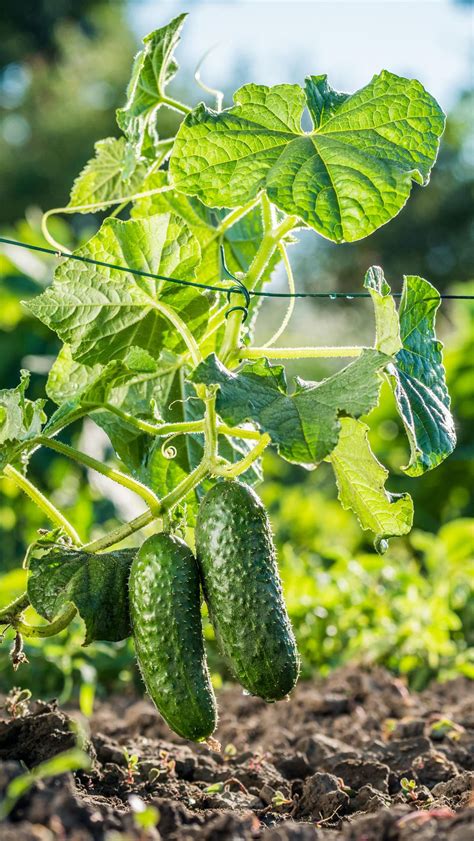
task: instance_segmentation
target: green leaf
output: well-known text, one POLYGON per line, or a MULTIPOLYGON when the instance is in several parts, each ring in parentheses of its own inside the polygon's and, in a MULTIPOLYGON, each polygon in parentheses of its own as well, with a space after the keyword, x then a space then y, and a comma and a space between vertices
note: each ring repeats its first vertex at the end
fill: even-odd
POLYGON ((374 532, 377 544, 384 539, 394 536, 406 534, 410 531, 413 519, 413 505, 410 495, 404 494, 395 496, 388 493, 384 486, 389 473, 375 456, 370 447, 367 435, 369 427, 361 422, 348 417, 340 419, 341 429, 338 442, 329 459, 334 470, 342 507, 354 511, 362 528, 374 532))
POLYGON ((366 86, 351 96, 332 91, 324 76, 308 77, 305 91, 296 85, 268 86, 249 84, 236 91, 234 107, 217 113, 201 104, 185 118, 177 135, 170 163, 170 169, 176 188, 183 193, 196 196, 209 206, 234 207, 246 203, 264 189, 273 203, 287 213, 296 215, 324 236, 336 242, 351 242, 367 236, 398 213, 407 201, 413 181, 425 185, 438 151, 439 139, 444 129, 444 116, 439 106, 418 82, 383 71, 366 86), (315 125, 308 134, 301 129, 301 118, 307 105, 315 125))
MULTIPOLYGON (((141 190, 146 175, 147 167, 143 164, 138 164, 130 178, 126 176, 126 170, 128 152, 126 138, 107 138, 96 142, 95 147, 95 156, 89 160, 74 182, 71 192, 68 207, 85 207, 98 203, 103 204, 104 209, 121 197, 133 196, 141 190)), ((88 213, 88 209, 79 212, 88 213)))
MULTIPOLYGON (((157 213, 172 213, 181 217, 199 241, 201 248, 201 261, 196 271, 199 282, 214 284, 223 279, 220 251, 220 243, 224 246, 227 266, 232 273, 247 272, 260 245, 263 237, 263 226, 260 207, 252 209, 220 236, 217 227, 228 211, 224 210, 209 209, 199 199, 187 196, 169 188, 164 192, 145 197, 135 202, 132 212, 132 218, 148 218, 157 213)), ((168 174, 162 170, 149 175, 144 185, 144 191, 162 188, 168 184, 168 174)), ((277 250, 261 277, 260 286, 270 280, 273 271, 281 257, 277 250)))
POLYGON ((219 388, 216 403, 218 413, 226 423, 239 424, 245 421, 253 421, 262 432, 267 432, 285 459, 312 468, 332 452, 338 441, 340 429, 339 414, 358 417, 370 411, 377 403, 381 383, 380 372, 391 359, 377 350, 366 349, 359 358, 329 378, 319 383, 307 382, 297 379, 295 391, 289 395, 283 366, 271 366, 266 358, 244 366, 238 374, 227 370, 215 355, 211 355, 193 371, 192 380, 197 383, 217 384, 219 388))
MULTIPOLYGON (((73 413, 80 407, 108 404, 136 417, 157 423, 163 415, 170 400, 170 390, 179 362, 174 354, 165 352, 155 361, 144 351, 132 348, 123 361, 90 367, 74 361, 69 346, 64 345, 50 371, 46 388, 48 396, 61 407, 49 420, 52 425, 61 414, 73 413)), ((151 437, 107 411, 94 411, 92 418, 108 434, 115 451, 132 473, 139 474, 151 444, 151 437)))
MULTIPOLYGON (((36 316, 59 335, 63 342, 70 344, 74 360, 91 365, 124 358, 132 347, 143 348, 155 359, 164 349, 179 353, 187 349, 176 328, 161 310, 178 314, 197 338, 204 332, 207 323, 210 298, 197 289, 100 266, 96 267, 66 259, 56 271, 53 285, 27 305, 36 316)), ((96 235, 75 253, 87 257, 151 273, 192 280, 200 260, 200 247, 196 238, 178 217, 165 213, 147 219, 123 221, 114 218, 106 220, 96 235)))
POLYGON ((4 468, 8 462, 14 459, 21 447, 22 443, 32 439, 41 433, 42 424, 47 420, 43 408, 46 400, 38 400, 32 401, 26 398, 25 393, 29 383, 30 375, 28 371, 21 369, 19 386, 12 389, 6 389, 0 390, 0 471, 4 468))
POLYGON ((370 291, 375 310, 376 332, 375 348, 389 355, 395 355, 402 347, 398 314, 390 288, 384 277, 383 271, 379 266, 374 266, 367 271, 364 281, 364 286, 370 291))
POLYGON ((85 646, 97 639, 111 641, 118 641, 131 635, 128 604, 128 580, 130 568, 136 549, 128 549, 102 554, 92 554, 81 550, 59 546, 46 550, 39 546, 31 551, 29 558, 29 575, 27 589, 31 604, 40 615, 51 622, 71 602, 75 605, 86 626, 85 646))
POLYGON ((145 155, 152 156, 159 139, 157 124, 158 112, 166 97, 166 87, 176 74, 178 67, 173 55, 180 39, 180 33, 187 14, 181 14, 165 26, 150 33, 143 39, 144 49, 136 56, 129 85, 127 91, 127 101, 125 107, 117 111, 117 123, 134 147, 138 158, 145 155))
POLYGON ((442 344, 436 337, 435 329, 436 313, 440 303, 439 293, 429 282, 417 276, 405 276, 399 313, 402 348, 396 355, 396 365, 390 365, 388 371, 393 389, 399 414, 404 424, 410 445, 411 455, 410 461, 405 470, 409 476, 418 476, 440 464, 453 450, 456 444, 456 435, 454 421, 450 411, 450 400, 447 388, 442 357, 442 344))

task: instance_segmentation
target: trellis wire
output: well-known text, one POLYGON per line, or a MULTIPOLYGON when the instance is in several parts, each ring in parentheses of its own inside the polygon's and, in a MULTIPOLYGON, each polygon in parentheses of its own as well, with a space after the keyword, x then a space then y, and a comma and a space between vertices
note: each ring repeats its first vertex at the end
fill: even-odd
MULTIPOLYGON (((371 292, 298 292, 294 293, 284 292, 267 292, 260 290, 247 290, 243 283, 239 280, 240 287, 235 286, 231 288, 208 284, 196 281, 185 280, 163 275, 148 272, 130 267, 97 260, 79 254, 69 253, 2 237, 0 237, 0 243, 2 243, 81 262, 131 274, 141 277, 173 283, 180 285, 226 294, 232 293, 243 294, 247 301, 247 296, 284 299, 295 298, 299 299, 308 298, 315 298, 335 300, 339 299, 348 300, 371 297, 371 292)), ((474 295, 439 294, 439 297, 445 300, 474 300, 474 295)), ((402 292, 392 292, 393 297, 402 297, 402 292)), ((423 300, 438 300, 434 296, 423 300)))

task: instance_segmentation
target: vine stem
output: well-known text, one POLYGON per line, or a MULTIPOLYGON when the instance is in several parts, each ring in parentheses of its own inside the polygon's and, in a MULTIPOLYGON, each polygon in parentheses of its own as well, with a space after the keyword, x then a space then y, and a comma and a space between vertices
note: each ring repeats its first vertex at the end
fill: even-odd
POLYGON ((4 475, 8 477, 40 508, 50 521, 60 528, 70 537, 74 544, 79 545, 81 542, 80 537, 72 525, 66 518, 35 486, 30 480, 11 465, 7 465, 4 469, 4 475))
POLYGON ((105 410, 114 414, 128 424, 141 431, 158 437, 178 434, 204 432, 204 420, 178 422, 172 423, 154 424, 136 417, 110 404, 105 404, 98 406, 94 404, 90 411, 100 411, 105 410))
POLYGON ((258 204, 260 199, 258 196, 251 200, 246 204, 241 207, 236 208, 236 209, 228 214, 217 227, 217 232, 220 236, 227 231, 227 230, 235 224, 252 209, 258 204))
POLYGON ((238 359, 258 359, 265 357, 272 359, 293 359, 316 358, 334 358, 359 357, 365 348, 360 346, 309 347, 292 347, 270 348, 263 346, 261 347, 242 347, 233 353, 234 361, 238 359))
POLYGON ((204 453, 204 461, 211 464, 215 461, 218 455, 218 433, 216 409, 216 397, 215 390, 207 389, 205 401, 206 411, 205 410, 204 429, 205 438, 204 453))
POLYGON ((133 534, 150 524, 157 517, 148 510, 127 523, 123 524, 102 537, 85 544, 81 547, 84 551, 91 553, 97 553, 121 542, 133 534))
POLYGON ((53 621, 46 625, 32 625, 20 619, 11 621, 15 630, 23 636, 33 638, 46 638, 59 633, 67 627, 75 617, 77 613, 77 609, 72 603, 53 621))
POLYGON ((36 442, 74 460, 78 463, 92 469, 132 491, 142 498, 150 508, 150 512, 156 517, 160 509, 160 501, 153 491, 140 482, 112 467, 101 462, 89 455, 78 451, 68 445, 46 436, 41 435, 36 437, 36 442))
MULTIPOLYGON (((117 407, 105 403, 104 405, 91 407, 91 411, 97 411, 106 410, 111 412, 140 431, 159 437, 165 437, 186 434, 205 433, 205 419, 194 421, 187 421, 164 424, 153 424, 133 416, 117 407)), ((217 433, 244 439, 260 439, 260 433, 255 430, 238 427, 231 427, 225 424, 217 424, 216 428, 217 433)))
POLYGON ((61 214, 90 213, 106 209, 114 205, 125 205, 132 201, 172 190, 174 188, 170 185, 163 185, 165 186, 126 196, 122 196, 105 201, 92 203, 84 205, 59 207, 50 209, 43 214, 41 222, 41 232, 48 243, 54 248, 66 254, 72 253, 71 250, 55 240, 48 228, 48 222, 51 217, 61 214))
MULTIPOLYGON (((296 226, 298 219, 294 216, 288 216, 274 229, 267 229, 245 278, 245 284, 249 290, 254 289, 280 242, 296 226)), ((220 356, 225 365, 234 357, 239 343, 242 320, 242 313, 237 311, 230 314, 228 318, 221 349, 220 356)), ((264 220, 267 220, 267 224, 271 224, 271 208, 267 198, 264 194, 261 198, 264 214, 264 220)))
POLYGON ((0 610, 0 624, 9 624, 13 619, 24 611, 29 605, 29 598, 26 592, 24 592, 12 602, 0 610))
POLYGON ((214 474, 222 476, 226 478, 234 478, 245 472, 259 457, 267 446, 271 443, 271 439, 269 433, 265 433, 261 436, 260 440, 245 457, 238 461, 235 465, 227 466, 216 465, 213 471, 214 474))
POLYGON ((262 434, 255 430, 250 429, 246 429, 238 427, 231 427, 225 424, 218 424, 217 429, 218 433, 226 435, 243 439, 255 439, 259 440, 262 434))
POLYGON ((152 308, 156 310, 166 317, 173 325, 179 333, 187 347, 195 368, 202 360, 202 356, 198 344, 189 328, 186 324, 176 312, 158 300, 154 300, 150 299, 152 308))
POLYGON ((205 459, 171 491, 162 499, 157 517, 150 511, 145 512, 133 520, 119 527, 101 538, 84 545, 82 549, 87 552, 96 553, 119 543, 132 534, 142 529, 156 519, 172 510, 172 508, 202 481, 210 472, 210 466, 205 459))
POLYGON ((163 95, 161 97, 161 102, 165 105, 172 109, 184 114, 189 114, 193 109, 179 101, 167 96, 163 95))

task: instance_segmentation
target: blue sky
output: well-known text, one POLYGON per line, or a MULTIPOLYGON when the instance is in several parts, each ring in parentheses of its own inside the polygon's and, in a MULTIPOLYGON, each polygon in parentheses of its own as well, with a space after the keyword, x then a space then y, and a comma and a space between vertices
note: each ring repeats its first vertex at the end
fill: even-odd
POLYGON ((385 68, 420 80, 447 110, 452 105, 460 88, 472 84, 473 38, 472 8, 443 0, 332 0, 328 3, 321 0, 246 0, 231 0, 224 2, 157 0, 133 0, 130 4, 130 20, 138 36, 164 24, 172 17, 183 11, 190 12, 178 58, 184 73, 192 78, 193 69, 205 51, 217 43, 217 49, 207 58, 203 71, 205 82, 227 88, 250 81, 271 84, 285 81, 301 83, 306 74, 327 73, 332 87, 350 92, 366 84, 375 72, 385 68))

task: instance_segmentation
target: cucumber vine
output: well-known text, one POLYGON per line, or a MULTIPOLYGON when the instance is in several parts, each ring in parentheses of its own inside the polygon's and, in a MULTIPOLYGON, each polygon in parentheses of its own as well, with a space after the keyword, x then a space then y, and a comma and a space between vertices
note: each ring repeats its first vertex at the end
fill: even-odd
POLYGON ((414 512, 410 495, 393 496, 384 488, 388 473, 370 449, 364 417, 377 405, 382 380, 389 382, 412 452, 405 472, 414 478, 437 466, 455 447, 455 433, 435 321, 440 296, 427 280, 407 274, 398 311, 381 268, 369 267, 363 284, 372 297, 375 314, 374 347, 278 347, 276 343, 292 316, 293 299, 280 326, 261 348, 251 344, 260 298, 245 293, 260 292, 282 261, 291 295, 296 286, 288 253, 300 228, 310 229, 335 242, 351 242, 369 235, 403 209, 414 183, 427 185, 444 127, 443 111, 422 85, 384 70, 353 95, 333 91, 324 75, 307 77, 305 86, 246 84, 236 92, 232 106, 223 110, 221 92, 203 87, 216 95, 217 109, 180 103, 168 94, 168 84, 178 69, 174 56, 186 15, 149 34, 135 62, 125 106, 116 113, 121 136, 97 141, 94 155, 74 182, 68 206, 46 212, 42 229, 47 240, 64 254, 68 249, 54 240, 47 225, 53 215, 110 211, 94 236, 73 252, 89 263, 60 258, 52 285, 27 305, 33 314, 58 335, 63 345, 49 375, 45 393, 59 407, 47 419, 44 400, 27 399, 28 373, 22 370, 18 387, 0 391, 0 470, 38 505, 52 529, 27 550, 28 592, 0 611, 0 624, 26 636, 47 636, 62 630, 78 612, 86 624, 86 639, 120 639, 129 633, 127 582, 134 551, 116 546, 145 527, 194 529, 200 498, 217 480, 241 478, 249 486, 262 479, 261 456, 272 445, 283 458, 313 470, 324 460, 332 465, 342 506, 352 510, 382 552, 391 536, 408 533, 414 512), (28 478, 28 464, 40 447, 49 448, 135 492, 147 507, 135 519, 92 541, 76 530, 28 478), (120 467, 98 461, 57 439, 74 420, 90 416, 108 435, 120 467), (347 365, 322 382, 297 381, 289 388, 283 366, 269 360, 348 358, 347 365), (162 109, 173 109, 183 117, 175 138, 159 137, 162 109), (26 624, 22 613, 31 604, 49 624, 37 627, 26 624), (307 109, 314 127, 303 132, 300 119, 307 109), (94 612, 87 600, 87 587, 94 587, 94 612))

